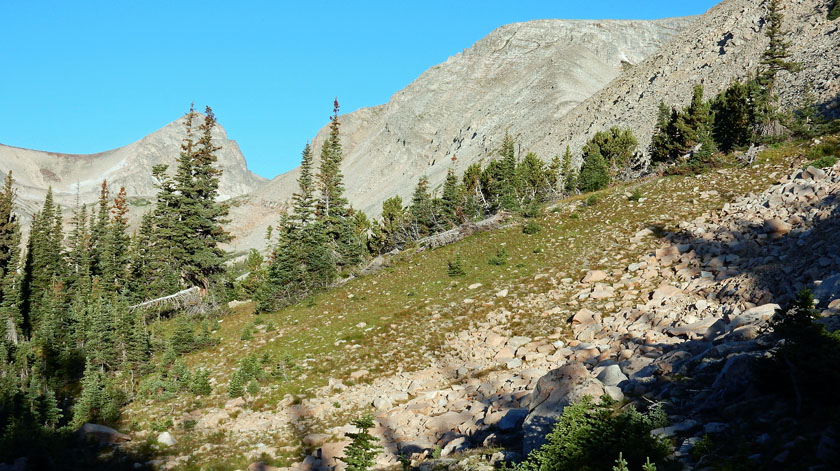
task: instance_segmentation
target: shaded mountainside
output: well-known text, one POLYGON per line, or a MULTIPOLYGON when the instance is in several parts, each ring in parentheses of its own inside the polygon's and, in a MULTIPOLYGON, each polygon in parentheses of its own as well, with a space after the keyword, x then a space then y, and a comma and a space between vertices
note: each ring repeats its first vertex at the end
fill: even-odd
MULTIPOLYGON (((343 167, 349 198, 355 207, 371 215, 378 215, 382 201, 396 193, 406 198, 421 175, 428 175, 434 186, 443 181, 453 155, 457 155, 456 170, 460 173, 467 165, 485 158, 498 148, 507 130, 527 149, 537 136, 553 134, 552 123, 614 79, 625 69, 644 60, 678 32, 692 23, 696 17, 651 21, 588 21, 542 20, 511 24, 497 29, 468 49, 429 69, 384 105, 362 109, 340 117, 345 157, 343 167)), ((276 178, 255 194, 255 200, 271 205, 287 200, 295 188, 296 170, 276 178)), ((318 134, 313 143, 316 157, 327 134, 326 126, 318 134)))
MULTIPOLYGON (((93 203, 98 197, 102 180, 106 178, 114 194, 122 186, 126 187, 129 198, 138 204, 144 204, 140 199, 153 199, 157 192, 152 175, 152 167, 157 164, 168 164, 173 172, 184 135, 183 119, 178 119, 159 130, 135 142, 119 148, 99 153, 83 155, 65 154, 17 148, 0 144, 0 172, 5 173, 12 170, 18 189, 17 203, 26 219, 43 204, 47 188, 52 187, 57 201, 65 210, 75 206, 77 193, 81 203, 93 203)), ((220 184, 220 196, 227 199, 254 191, 266 180, 250 171, 236 141, 229 139, 221 125, 214 128, 214 137, 222 148, 217 154, 220 167, 223 171, 220 184)), ((129 212, 134 216, 139 216, 140 210, 129 212)))

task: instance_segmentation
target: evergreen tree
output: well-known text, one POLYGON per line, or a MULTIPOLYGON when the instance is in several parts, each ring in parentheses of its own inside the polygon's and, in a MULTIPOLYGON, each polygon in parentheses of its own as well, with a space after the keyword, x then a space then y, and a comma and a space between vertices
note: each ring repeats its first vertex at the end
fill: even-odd
POLYGON ((174 227, 175 235, 173 242, 182 244, 183 252, 175 252, 183 257, 178 261, 182 278, 191 286, 201 286, 206 290, 214 279, 224 271, 223 261, 224 253, 218 244, 230 241, 230 234, 224 231, 222 226, 229 211, 227 204, 217 202, 219 179, 222 171, 216 167, 217 158, 216 152, 221 148, 213 144, 212 132, 216 124, 216 118, 209 105, 205 110, 204 122, 198 127, 199 135, 196 143, 192 134, 192 120, 197 114, 191 106, 187 121, 187 136, 183 142, 179 165, 175 178, 175 185, 178 195, 175 199, 178 219, 174 227))
POLYGON ((68 237, 68 270, 66 280, 68 291, 79 291, 86 293, 90 291, 91 271, 91 254, 90 249, 91 237, 88 226, 88 222, 87 209, 86 205, 79 206, 78 203, 71 220, 71 230, 68 237))
POLYGON ((102 373, 91 361, 87 361, 81 383, 82 390, 73 407, 73 418, 72 423, 75 428, 81 427, 85 423, 95 419, 98 416, 103 403, 103 391, 104 387, 102 373))
POLYGON ((347 464, 346 471, 368 471, 375 463, 375 458, 383 448, 377 445, 378 439, 370 434, 368 430, 374 426, 373 419, 369 416, 365 416, 350 422, 360 431, 353 433, 346 433, 346 435, 352 442, 345 447, 343 461, 347 464))
POLYGON ((517 191, 520 185, 517 176, 517 162, 515 154, 515 143, 512 137, 506 132, 503 142, 501 152, 501 159, 499 169, 499 180, 500 190, 499 199, 500 209, 511 211, 518 211, 520 204, 520 200, 518 196, 517 191))
POLYGON ((521 199, 524 204, 539 203, 547 201, 550 196, 552 186, 549 180, 550 171, 542 160, 533 152, 529 152, 518 164, 516 170, 517 176, 516 180, 519 186, 519 192, 521 199))
POLYGON ((382 206, 381 225, 384 238, 384 249, 388 251, 397 248, 402 248, 409 239, 409 216, 403 206, 402 200, 399 196, 395 196, 384 201, 382 206))
POLYGON ((447 227, 452 227, 458 225, 461 221, 461 215, 463 212, 463 205, 461 195, 458 185, 458 180, 455 174, 454 169, 450 167, 447 174, 443 187, 441 201, 441 216, 447 227))
POLYGON ((330 124, 330 134, 322 146, 318 182, 319 198, 316 206, 319 218, 322 222, 327 236, 334 248, 337 255, 336 265, 343 267, 356 265, 361 261, 363 253, 363 246, 355 235, 351 218, 352 212, 348 207, 348 203, 344 195, 345 191, 342 174, 340 168, 343 158, 343 154, 339 131, 340 125, 338 118, 339 105, 336 98, 330 124))
POLYGON ((20 278, 18 273, 20 250, 20 229, 14 209, 15 192, 13 186, 14 182, 11 170, 7 175, 2 193, 0 193, 0 344, 7 340, 14 344, 18 342, 22 320, 20 310, 20 278))
POLYGON ((123 293, 128 272, 130 241, 127 231, 128 221, 127 216, 128 210, 125 187, 121 187, 112 207, 112 218, 109 225, 101 257, 101 266, 103 285, 107 290, 118 290, 123 293))
POLYGON ((838 18, 840 18, 840 0, 834 0, 833 5, 828 14, 827 17, 828 20, 832 21, 838 18))
POLYGON ((437 222, 435 216, 431 195, 429 192, 429 179, 425 176, 421 176, 415 189, 409 211, 411 218, 411 224, 414 237, 418 239, 429 235, 437 230, 437 222))
POLYGON ((567 144, 562 160, 562 172, 564 180, 564 189, 567 193, 571 193, 577 190, 577 180, 578 174, 577 169, 573 168, 572 164, 573 158, 572 154, 568 145, 567 144))
POLYGON ((101 185, 100 194, 97 207, 98 207, 95 220, 92 215, 92 222, 90 241, 90 262, 91 266, 90 270, 92 276, 101 277, 102 273, 102 258, 106 243, 108 229, 109 215, 109 191, 107 181, 104 179, 101 185))
POLYGON ((13 253, 18 248, 13 245, 16 235, 19 231, 17 217, 14 213, 14 203, 16 195, 15 191, 13 187, 14 181, 10 170, 6 177, 2 192, 0 195, 0 279, 5 276, 9 268, 13 253))
POLYGON ((40 303, 46 290, 52 286, 54 280, 61 280, 64 276, 64 261, 61 243, 63 239, 61 223, 60 207, 56 207, 53 202, 52 188, 49 188, 42 208, 33 218, 23 271, 23 278, 21 283, 23 324, 24 334, 37 330, 40 303))
POLYGON ((622 129, 617 127, 613 127, 606 131, 598 131, 587 143, 583 149, 583 154, 589 154, 597 148, 597 152, 604 158, 614 172, 629 165, 632 156, 638 144, 630 129, 622 129))
POLYGON ((482 170, 479 163, 473 163, 466 168, 462 176, 462 186, 465 197, 464 206, 464 211, 467 218, 472 219, 480 217, 488 208, 481 186, 482 170))
POLYGON ((752 80, 746 83, 734 82, 711 102, 711 108, 714 117, 713 134, 714 139, 722 151, 728 152, 736 148, 749 145, 753 139, 753 131, 758 120, 759 111, 755 99, 758 93, 758 81, 752 80))
POLYGON ((603 158, 597 146, 591 146, 584 152, 583 161, 577 181, 579 191, 586 192, 596 191, 607 187, 610 182, 610 173, 607 161, 603 158))
POLYGON ((767 89, 767 96, 772 98, 776 77, 780 71, 797 72, 802 66, 789 60, 791 55, 789 51, 790 43, 783 38, 787 34, 783 29, 783 18, 782 9, 779 0, 770 0, 768 6, 768 12, 765 18, 766 24, 765 34, 769 42, 767 48, 763 53, 761 59, 762 69, 760 79, 767 89))

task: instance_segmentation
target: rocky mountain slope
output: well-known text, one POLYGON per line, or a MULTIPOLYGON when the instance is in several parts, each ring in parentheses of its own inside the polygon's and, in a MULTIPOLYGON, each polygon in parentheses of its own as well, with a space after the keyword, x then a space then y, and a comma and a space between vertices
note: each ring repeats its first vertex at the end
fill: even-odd
MULTIPOLYGON (((469 49, 428 70, 384 105, 359 110, 341 117, 345 155, 344 169, 350 202, 371 215, 378 214, 382 201, 394 194, 408 197, 420 175, 428 175, 433 187, 442 183, 454 155, 457 172, 493 153, 507 130, 516 138, 521 152, 533 151, 546 160, 563 151, 568 144, 576 153, 595 132, 615 125, 632 128, 643 150, 649 145, 658 102, 682 106, 689 101, 693 85, 703 83, 709 95, 754 71, 766 46, 762 19, 767 1, 725 0, 698 18, 681 18, 651 22, 543 20, 502 26, 469 49)), ((836 24, 825 19, 830 0, 783 1, 786 29, 790 31, 792 59, 803 64, 800 74, 781 74, 778 90, 783 102, 793 106, 800 101, 806 87, 824 107, 837 110, 836 96, 840 91, 840 36, 836 24)), ((288 199, 295 186, 295 171, 279 176, 255 195, 255 199, 275 205, 288 199)), ((327 132, 325 127, 314 140, 316 152, 327 132)))
MULTIPOLYGON (((340 117, 345 157, 343 167, 349 199, 355 207, 376 216, 383 200, 395 194, 407 197, 421 175, 428 175, 434 186, 442 182, 454 156, 458 158, 455 167, 460 173, 467 165, 493 154, 507 130, 528 150, 537 137, 553 134, 554 123, 575 107, 629 68, 640 63, 695 20, 695 16, 651 21, 589 21, 543 20, 512 24, 500 27, 468 49, 429 69, 385 104, 356 111, 340 117)), ((276 178, 253 196, 271 206, 286 201, 294 190, 297 171, 276 178)), ((316 136, 313 143, 316 157, 327 132, 325 127, 316 136)))
MULTIPOLYGON (((239 330, 256 322, 248 309, 225 319, 218 349, 193 355, 188 361, 210 367, 214 394, 198 401, 186 399, 131 405, 126 419, 140 428, 132 437, 155 441, 148 425, 179 410, 171 428, 179 444, 166 448, 165 470, 194 460, 230 463, 261 458, 292 464, 292 471, 341 470, 347 419, 369 411, 377 417, 374 433, 386 447, 377 460, 378 467, 395 466, 400 453, 420 462, 440 454, 444 459, 421 464, 420 469, 491 469, 490 464, 515 459, 534 447, 566 405, 584 394, 606 394, 631 401, 665 403, 672 425, 655 433, 674 438, 677 459, 694 469, 698 455, 690 451, 706 437, 725 441, 732 434, 757 451, 752 459, 795 466, 795 455, 784 452, 786 444, 804 442, 790 435, 790 401, 756 393, 750 367, 776 343, 764 330, 775 309, 803 286, 815 287, 829 323, 839 306, 836 214, 840 190, 840 168, 801 170, 804 149, 792 145, 761 154, 750 168, 728 168, 690 177, 656 178, 606 191, 593 206, 576 197, 558 203, 540 222, 543 232, 527 237, 515 226, 432 251, 396 258, 381 274, 363 277, 312 300, 311 305, 296 306, 264 316, 252 340, 240 341, 239 330), (234 362, 246 354, 265 355, 302 350, 295 381, 268 385, 244 398, 229 400, 224 393, 234 362), (779 427, 752 429, 732 416, 755 410, 779 420, 779 427), (445 275, 445 261, 456 254, 465 256, 468 275, 454 281, 445 275), (497 247, 506 247, 512 259, 508 266, 488 266, 487 259, 497 247), (480 451, 501 446, 508 451, 493 454, 480 451), (290 386, 305 388, 284 395, 290 386), (636 190, 642 198, 628 198, 636 190), (266 328, 266 322, 284 327, 266 328)), ((816 428, 805 442, 815 444, 824 430, 816 428)), ((276 469, 255 463, 249 470, 276 469)))
MULTIPOLYGON (((0 144, 0 170, 4 175, 11 169, 19 191, 17 203, 24 217, 31 216, 43 202, 48 187, 52 187, 56 200, 66 211, 75 206, 77 194, 81 203, 92 203, 98 199, 102 179, 107 179, 113 193, 125 185, 130 200, 136 205, 153 198, 156 192, 151 172, 155 164, 168 164, 173 172, 184 135, 183 119, 178 119, 159 130, 135 142, 119 148, 95 154, 81 155, 65 154, 17 148, 0 144)), ((255 191, 266 180, 250 171, 236 141, 229 139, 223 127, 218 124, 214 131, 214 137, 222 149, 218 152, 219 166, 223 171, 220 184, 220 196, 227 199, 255 191)), ((130 215, 139 216, 140 210, 131 210, 130 215)))

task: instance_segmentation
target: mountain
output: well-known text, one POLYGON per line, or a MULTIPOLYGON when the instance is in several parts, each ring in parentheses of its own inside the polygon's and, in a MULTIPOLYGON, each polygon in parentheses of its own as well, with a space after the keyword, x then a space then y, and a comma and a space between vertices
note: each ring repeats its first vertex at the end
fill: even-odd
MULTIPOLYGON (((125 186, 131 204, 138 207, 146 204, 157 193, 151 173, 153 165, 168 164, 173 172, 184 135, 183 119, 178 119, 159 130, 135 142, 119 148, 98 153, 82 155, 56 153, 18 148, 0 144, 0 171, 4 174, 11 170, 16 181, 18 192, 17 204, 25 219, 31 216, 43 202, 47 189, 51 186, 57 202, 67 211, 75 206, 77 195, 80 202, 91 203, 97 200, 103 178, 107 180, 112 192, 116 192, 121 186, 125 186)), ((249 171, 236 141, 229 139, 223 127, 218 124, 213 132, 215 142, 222 148, 217 154, 220 167, 223 171, 220 183, 220 195, 224 200, 254 191, 267 180, 249 171)), ((129 213, 136 218, 143 211, 133 210, 129 213)))
MULTIPOLYGON (((645 152, 651 138, 658 102, 680 106, 688 104, 694 84, 704 84, 708 96, 756 70, 767 43, 763 18, 767 2, 752 0, 725 0, 701 16, 650 21, 583 21, 541 20, 500 27, 470 48, 431 68, 383 105, 359 110, 340 117, 345 157, 343 168, 351 204, 371 215, 378 215, 383 200, 395 194, 408 198, 421 175, 428 175, 433 188, 441 185, 454 155, 456 172, 493 154, 507 131, 517 139, 520 156, 531 150, 546 160, 562 152, 568 144, 575 154, 595 132, 614 126, 630 127, 640 142, 640 150, 645 152)), ((784 3, 784 28, 790 32, 792 59, 804 65, 801 73, 781 73, 777 90, 785 106, 800 104, 806 87, 824 108, 837 111, 837 98, 840 88, 840 34, 836 23, 825 19, 831 0, 804 0, 784 3)), ((269 207, 283 204, 294 190, 297 173, 293 171, 277 177, 255 193, 254 199, 269 207)), ((328 131, 325 126, 313 140, 316 155, 328 131)))
MULTIPOLYGON (((428 175, 435 186, 443 181, 453 156, 458 156, 454 167, 460 172, 469 164, 485 158, 498 148, 506 131, 511 133, 525 150, 537 139, 554 133, 555 122, 628 69, 645 60, 671 38, 690 25, 697 18, 687 17, 649 21, 592 21, 540 20, 501 26, 468 49, 429 69, 404 89, 394 94, 388 103, 370 108, 364 108, 340 117, 345 158, 343 166, 348 197, 353 205, 371 215, 378 215, 382 201, 395 194, 407 197, 421 175, 428 175)), ((267 206, 275 206, 288 200, 296 185, 297 172, 293 171, 277 177, 254 194, 254 200, 267 206)), ((316 157, 328 132, 325 126, 313 140, 316 157)))

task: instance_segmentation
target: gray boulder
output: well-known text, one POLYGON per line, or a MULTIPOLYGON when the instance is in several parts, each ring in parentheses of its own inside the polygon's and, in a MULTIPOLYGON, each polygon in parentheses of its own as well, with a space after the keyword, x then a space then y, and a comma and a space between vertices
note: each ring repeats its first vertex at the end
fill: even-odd
POLYGON ((118 443, 132 440, 129 435, 121 433, 109 427, 102 425, 89 423, 85 423, 77 432, 77 433, 87 439, 97 441, 100 443, 118 443))
POLYGON ((536 387, 531 395, 522 403, 528 406, 528 414, 523 423, 523 447, 522 452, 524 456, 545 443, 545 436, 551 429, 563 412, 564 408, 587 395, 597 398, 604 394, 604 385, 590 376, 588 371, 582 363, 573 362, 551 371, 537 381, 536 387))

